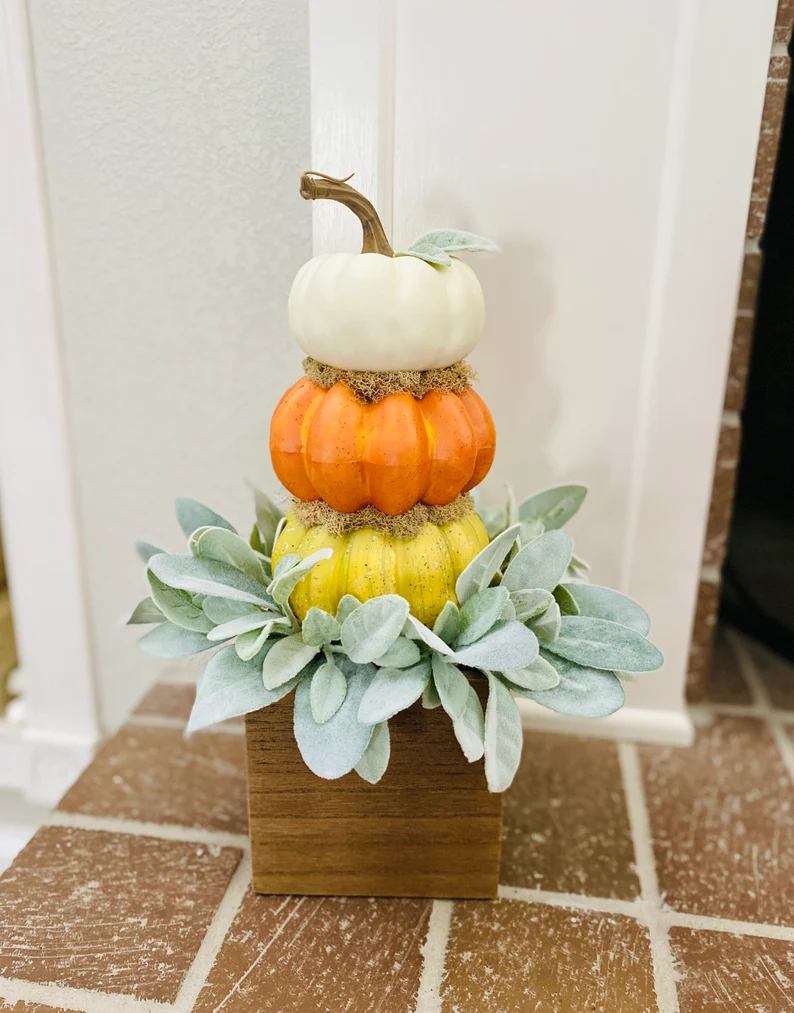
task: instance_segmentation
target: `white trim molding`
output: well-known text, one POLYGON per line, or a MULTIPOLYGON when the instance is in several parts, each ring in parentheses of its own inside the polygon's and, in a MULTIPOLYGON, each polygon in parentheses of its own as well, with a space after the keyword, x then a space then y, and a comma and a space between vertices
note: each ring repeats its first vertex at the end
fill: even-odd
POLYGON ((34 797, 50 799, 85 765, 99 736, 77 524, 48 231, 29 34, 24 0, 0 0, 0 30, 4 43, 4 60, 0 62, 0 271, 0 493, 5 554, 20 668, 15 681, 22 687, 25 702, 18 722, 0 727, 0 782, 28 790, 34 797))
POLYGON ((553 712, 527 699, 518 697, 516 701, 519 707, 523 727, 528 730, 594 737, 670 746, 690 746, 694 740, 694 726, 688 713, 684 710, 659 710, 627 706, 606 718, 597 719, 574 717, 553 712))

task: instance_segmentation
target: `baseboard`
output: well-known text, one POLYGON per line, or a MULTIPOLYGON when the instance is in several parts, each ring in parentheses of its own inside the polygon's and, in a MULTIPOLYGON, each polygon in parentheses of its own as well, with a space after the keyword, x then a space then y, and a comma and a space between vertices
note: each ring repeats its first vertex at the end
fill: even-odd
POLYGON ((694 728, 689 714, 684 710, 655 710, 627 707, 604 719, 580 718, 559 714, 542 707, 524 698, 516 698, 521 713, 523 725, 526 729, 650 743, 663 745, 690 746, 694 738, 694 728))
POLYGON ((49 806, 55 805, 92 759, 99 743, 94 739, 42 731, 0 719, 0 786, 20 791, 27 800, 49 806))

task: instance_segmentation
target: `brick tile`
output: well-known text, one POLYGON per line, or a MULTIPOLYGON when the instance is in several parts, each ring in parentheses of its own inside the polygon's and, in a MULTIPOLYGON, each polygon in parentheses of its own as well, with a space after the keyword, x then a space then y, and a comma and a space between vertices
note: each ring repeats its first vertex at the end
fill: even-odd
POLYGON ((701 581, 699 587, 689 655, 687 679, 687 698, 694 703, 703 698, 710 675, 712 662, 713 645, 717 619, 720 587, 718 583, 709 581, 701 581))
POLYGON ((0 998, 0 1013, 69 1013, 62 1007, 56 1008, 48 1005, 44 1005, 36 1002, 31 1003, 20 1000, 16 1002, 6 999, 0 998))
POLYGON ((746 317, 737 317, 735 325, 725 393, 724 408, 729 411, 741 411, 745 400, 747 382, 754 326, 754 318, 746 317))
POLYGON ((794 945, 790 942, 754 937, 740 937, 723 932, 697 931, 673 927, 670 931, 671 945, 680 976, 677 984, 681 1013, 739 1013, 781 1013, 785 1010, 794 1010, 794 945))
POLYGON ((139 716, 147 716, 166 717, 188 721, 195 697, 196 689, 195 684, 185 683, 158 683, 151 687, 135 709, 133 713, 139 716))
POLYGON ((380 900, 353 898, 305 898, 261 896, 247 893, 195 1006, 194 1013, 212 1013, 221 1009, 242 1013, 400 1013, 414 1009, 422 966, 421 948, 427 931, 431 902, 423 900, 380 900))
POLYGON ((705 697, 709 702, 748 705, 752 703, 752 695, 742 673, 734 650, 727 637, 724 629, 719 627, 715 639, 711 673, 706 688, 705 697))
POLYGON ((148 821, 240 833, 247 833, 246 790, 244 760, 244 740, 243 736, 200 732, 186 741, 181 730, 127 726, 119 731, 103 748, 94 761, 62 799, 58 809, 96 816, 148 821))
POLYGON ((489 903, 456 903, 454 907, 442 989, 442 1013, 603 1013, 657 1013, 647 931, 630 918, 608 914, 576 912, 520 902, 500 901, 489 903))
POLYGON ((242 854, 236 849, 58 827, 40 829, 0 880, 0 973, 6 977, 133 996, 154 1001, 173 1002, 242 854))
POLYGON ((693 749, 640 746, 660 890, 668 907, 678 911, 755 922, 794 925, 794 790, 771 734, 761 719, 716 717, 710 726, 698 729, 693 749))
POLYGON ((744 257, 738 304, 738 310, 753 311, 755 308, 762 263, 761 253, 746 253, 744 257))
POLYGON ((765 687, 773 708, 784 710, 794 710, 794 664, 786 659, 778 655, 762 644, 748 637, 743 637, 744 644, 759 676, 765 687))
POLYGON ((608 741, 529 732, 526 736, 521 765, 516 779, 504 798, 503 850, 500 882, 509 885, 632 900, 640 892, 633 864, 634 854, 615 744, 608 741))
POLYGON ((734 495, 741 443, 741 430, 739 426, 723 424, 720 431, 712 488, 702 562, 704 566, 721 566, 725 556, 733 506, 734 495))
POLYGON ((794 0, 779 0, 776 21, 777 25, 786 28, 790 33, 791 27, 794 23, 794 0))

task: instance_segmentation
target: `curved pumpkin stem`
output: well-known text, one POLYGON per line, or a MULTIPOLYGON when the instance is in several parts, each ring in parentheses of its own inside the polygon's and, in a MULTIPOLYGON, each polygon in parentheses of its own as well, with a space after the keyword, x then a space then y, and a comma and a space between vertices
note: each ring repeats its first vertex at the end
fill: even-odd
POLYGON ((349 208, 359 219, 362 225, 363 236, 362 253, 378 253, 391 258, 395 255, 387 238, 382 224, 376 210, 369 200, 347 183, 353 174, 342 181, 320 173, 309 171, 302 174, 300 184, 300 194, 306 200, 326 199, 335 200, 349 208))

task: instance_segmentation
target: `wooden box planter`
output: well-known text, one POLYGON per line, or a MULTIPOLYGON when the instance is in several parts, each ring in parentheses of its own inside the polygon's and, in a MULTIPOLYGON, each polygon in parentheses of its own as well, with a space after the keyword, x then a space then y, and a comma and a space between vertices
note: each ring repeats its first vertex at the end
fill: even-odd
POLYGON ((293 699, 289 698, 246 716, 248 798, 254 891, 264 894, 291 894, 460 898, 495 898, 497 891, 501 841, 502 797, 487 790, 483 761, 467 763, 456 740, 448 716, 439 708, 427 711, 418 703, 390 720, 391 758, 387 772, 378 784, 370 785, 353 772, 335 781, 321 779, 305 767, 293 735, 293 699))

